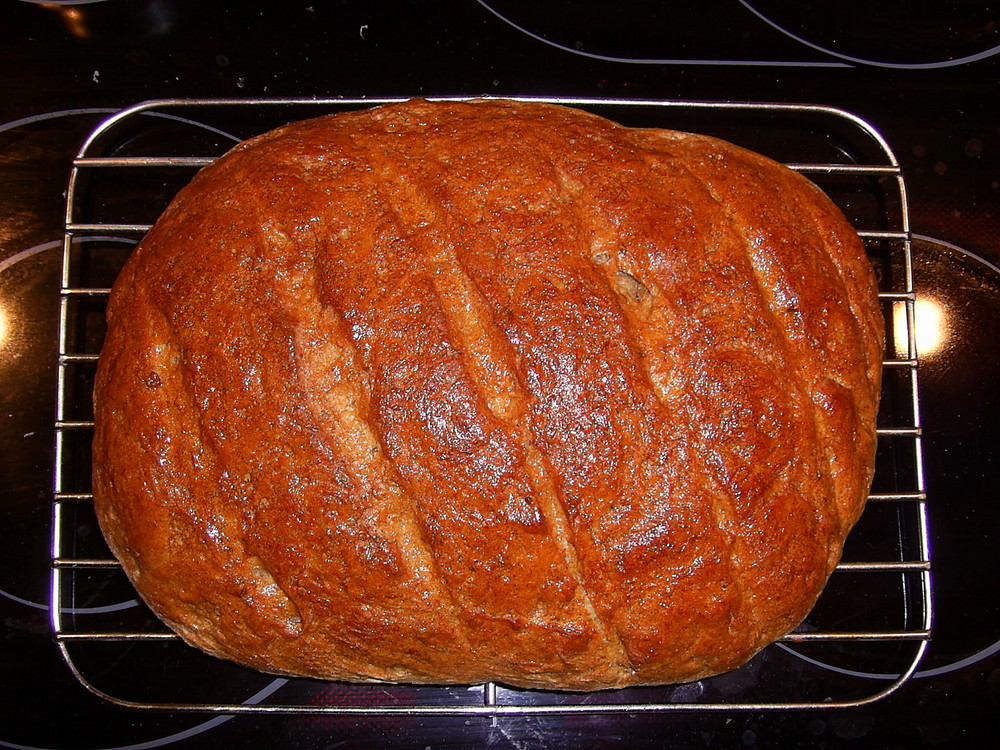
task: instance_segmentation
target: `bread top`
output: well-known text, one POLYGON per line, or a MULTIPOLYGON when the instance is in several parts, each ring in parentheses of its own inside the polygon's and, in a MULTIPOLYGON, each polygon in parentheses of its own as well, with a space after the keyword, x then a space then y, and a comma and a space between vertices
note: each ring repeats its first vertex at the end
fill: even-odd
POLYGON ((113 287, 95 394, 94 493, 99 520, 114 553, 150 607, 187 641, 212 653, 271 672, 350 680, 505 684, 577 690, 690 680, 731 669, 803 620, 839 558, 845 536, 860 514, 871 482, 884 333, 874 278, 859 238, 827 197, 808 180, 766 158, 713 138, 662 130, 625 128, 589 113, 546 104, 497 101, 414 102, 295 123, 244 143, 194 177, 142 242, 113 287))

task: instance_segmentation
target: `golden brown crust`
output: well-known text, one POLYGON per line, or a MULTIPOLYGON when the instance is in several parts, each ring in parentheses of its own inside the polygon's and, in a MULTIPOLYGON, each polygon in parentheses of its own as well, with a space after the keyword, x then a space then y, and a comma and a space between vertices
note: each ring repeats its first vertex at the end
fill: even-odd
POLYGON ((338 679, 457 683, 493 680, 530 687, 588 689, 695 679, 732 668, 801 621, 819 594, 863 505, 872 474, 883 333, 873 278, 860 241, 831 202, 807 180, 768 160, 714 139, 665 131, 625 129, 593 115, 535 102, 410 103, 296 123, 243 144, 195 177, 145 239, 114 286, 96 390, 95 504, 110 546, 152 609, 194 646, 267 671, 338 679))

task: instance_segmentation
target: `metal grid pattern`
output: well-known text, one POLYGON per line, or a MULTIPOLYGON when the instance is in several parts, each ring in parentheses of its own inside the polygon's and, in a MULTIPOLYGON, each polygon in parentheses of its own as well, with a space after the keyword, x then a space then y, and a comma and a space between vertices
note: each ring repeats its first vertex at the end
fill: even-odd
POLYGON ((135 599, 117 563, 100 543, 92 517, 89 466, 93 414, 89 390, 103 332, 103 308, 116 269, 178 186, 236 141, 290 119, 379 104, 388 100, 173 100, 143 103, 109 118, 92 133, 75 159, 67 192, 60 301, 52 551, 51 618, 56 641, 72 671, 87 688, 112 701, 130 706, 225 712, 408 714, 630 714, 678 710, 776 710, 857 706, 891 694, 914 673, 931 634, 930 551, 921 451, 913 283, 905 184, 897 161, 878 131, 853 114, 828 107, 780 104, 535 98, 594 110, 618 120, 668 127, 690 120, 704 131, 716 127, 732 140, 758 137, 770 123, 781 132, 807 132, 806 142, 835 142, 832 158, 782 159, 826 188, 851 218, 881 273, 880 290, 891 340, 884 364, 890 390, 879 415, 880 457, 865 519, 883 517, 862 538, 858 558, 842 561, 828 586, 851 591, 833 599, 832 611, 767 648, 732 679, 724 676, 688 686, 612 691, 593 696, 511 690, 492 684, 468 688, 403 688, 380 691, 376 699, 365 686, 324 686, 311 681, 274 682, 249 700, 242 697, 263 678, 237 671, 227 694, 228 666, 206 656, 185 667, 188 648, 156 622, 135 599), (147 150, 158 142, 145 132, 165 125, 194 131, 208 145, 193 153, 147 150), (873 624, 849 626, 872 603, 887 615, 873 624), (209 696, 196 692, 186 671, 223 687, 209 696), (788 678, 787 659, 800 666, 801 685, 788 678), (150 693, 147 683, 156 678, 167 685, 164 695, 150 693), (280 685, 284 700, 261 699, 280 685), (818 646, 818 655, 799 651, 818 646), (148 645, 155 654, 138 653, 148 645), (98 185, 110 176, 110 188, 98 185))

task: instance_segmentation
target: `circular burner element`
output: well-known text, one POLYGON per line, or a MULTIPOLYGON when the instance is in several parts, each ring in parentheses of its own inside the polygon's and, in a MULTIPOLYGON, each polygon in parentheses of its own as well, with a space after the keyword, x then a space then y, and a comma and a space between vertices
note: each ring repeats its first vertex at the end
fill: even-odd
POLYGON ((666 3, 656 0, 634 0, 621 4, 597 0, 551 0, 541 3, 525 0, 477 0, 481 5, 507 24, 536 40, 570 53, 611 62, 658 64, 684 63, 697 64, 796 64, 844 67, 841 61, 815 61, 818 56, 759 20, 736 0, 727 0, 724 7, 694 0, 666 3))
POLYGON ((550 0, 544 4, 527 0, 476 0, 500 19, 536 40, 570 53, 608 61, 653 64, 724 64, 841 67, 853 64, 892 68, 926 68, 949 67, 980 60, 1000 53, 1000 10, 995 0, 942 0, 936 3, 895 0, 861 5, 854 0, 831 0, 822 4, 805 4, 788 0, 730 0, 711 4, 690 0, 664 4, 653 0, 631 0, 626 5, 595 0, 550 0))
MULTIPOLYGON (((538 40, 567 51, 590 57, 629 62, 652 62, 664 57, 690 56, 691 35, 677 28, 675 15, 666 4, 642 1, 628 4, 618 4, 587 0, 552 0, 542 3, 523 0, 477 0, 499 18, 520 31, 538 40)), ((703 3, 692 3, 692 11, 704 18, 692 18, 689 25, 696 27, 710 17, 703 3)))
POLYGON ((829 0, 825 3, 807 4, 785 0, 736 0, 760 19, 791 38, 811 48, 853 63, 895 68, 928 68, 947 67, 977 61, 1000 53, 1000 10, 997 3, 978 0, 948 0, 944 2, 913 2, 909 0, 889 0, 878 3, 858 3, 851 0, 829 0))

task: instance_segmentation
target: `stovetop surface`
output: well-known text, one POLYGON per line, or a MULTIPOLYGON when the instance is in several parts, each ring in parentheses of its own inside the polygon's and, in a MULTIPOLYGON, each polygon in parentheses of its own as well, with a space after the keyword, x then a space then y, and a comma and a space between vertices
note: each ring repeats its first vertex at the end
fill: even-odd
POLYGON ((861 14, 855 3, 833 2, 805 13, 803 4, 773 0, 660 3, 644 0, 629 3, 507 0, 445 0, 432 4, 357 1, 284 3, 261 8, 226 3, 159 0, 43 3, 3 0, 0 154, 0 476, 0 747, 204 747, 252 743, 276 747, 391 746, 603 747, 616 742, 653 747, 970 747, 992 738, 1000 695, 998 556, 993 538, 998 531, 997 342, 1000 295, 1000 8, 989 2, 887 3, 861 14), (848 711, 526 719, 216 716, 129 711, 94 698, 71 677, 52 642, 47 612, 56 330, 64 192, 72 159, 90 129, 111 112, 153 97, 363 97, 455 94, 810 102, 846 108, 878 127, 900 160, 909 190, 917 293, 942 317, 940 341, 925 344, 920 377, 936 611, 932 643, 916 677, 888 700, 848 711))

